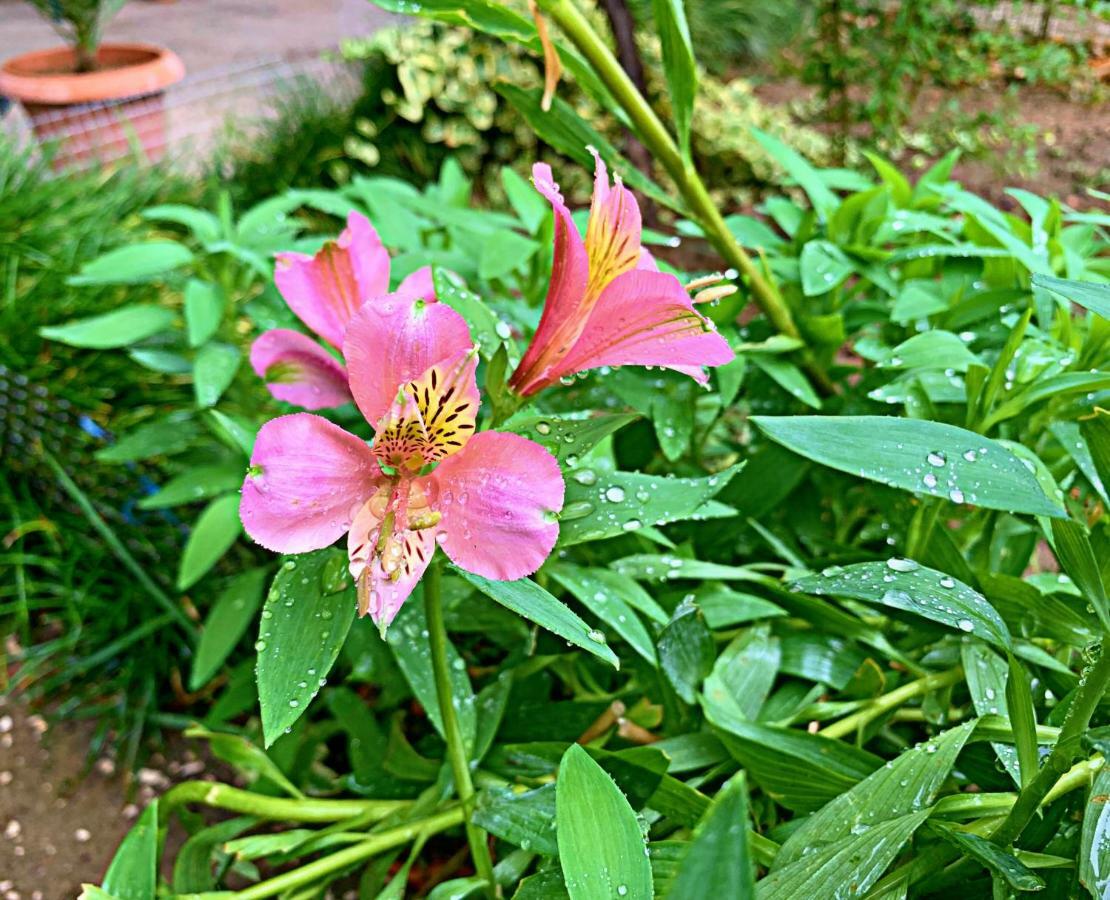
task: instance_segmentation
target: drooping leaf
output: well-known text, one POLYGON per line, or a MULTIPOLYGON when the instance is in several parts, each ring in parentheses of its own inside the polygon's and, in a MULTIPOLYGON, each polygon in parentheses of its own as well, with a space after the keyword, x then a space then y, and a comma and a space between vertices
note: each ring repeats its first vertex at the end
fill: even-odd
POLYGON ((107 349, 129 346, 170 327, 175 319, 173 312, 157 306, 137 304, 118 309, 108 313, 55 326, 47 326, 40 329, 39 334, 46 338, 77 347, 97 349, 107 349))
POLYGON ((1063 510, 1048 496, 1023 462, 999 443, 967 430, 940 422, 890 417, 854 416, 795 416, 777 417, 757 416, 752 419, 770 438, 802 456, 841 471, 909 491, 988 508, 1037 515, 1064 516, 1063 510))
POLYGON ((793 589, 820 595, 849 597, 915 614, 963 633, 973 634, 999 646, 1010 647, 1011 639, 1006 624, 985 597, 952 577, 907 559, 892 558, 884 562, 873 562, 827 568, 821 574, 804 577, 793 583, 793 589))
POLYGON ((618 668, 619 660, 605 642, 604 634, 588 625, 564 604, 534 582, 528 579, 507 582, 491 580, 455 567, 455 572, 484 594, 512 611, 618 668))
POLYGON ((347 572, 346 555, 334 548, 285 560, 273 581, 263 609, 257 645, 257 680, 264 739, 267 748, 302 715, 323 684, 342 647, 355 616, 356 604, 353 585, 347 572))
POLYGON ((610 776, 576 743, 568 749, 560 765, 556 789, 556 816, 558 849, 566 888, 571 900, 611 900, 615 897, 653 897, 653 885, 651 869, 645 849, 645 842, 634 812, 610 776))
MULTIPOLYGON (((655 664, 656 654, 651 635, 625 598, 634 591, 643 592, 639 585, 611 570, 579 567, 566 563, 560 563, 550 569, 550 575, 589 610, 617 633, 647 662, 655 664)), ((650 602, 657 607, 654 601, 644 592, 650 602)))

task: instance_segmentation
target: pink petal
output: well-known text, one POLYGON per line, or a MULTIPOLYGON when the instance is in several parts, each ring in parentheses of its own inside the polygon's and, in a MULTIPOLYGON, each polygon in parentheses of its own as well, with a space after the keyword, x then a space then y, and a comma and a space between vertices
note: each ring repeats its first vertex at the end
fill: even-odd
POLYGON ((252 344, 250 354, 251 365, 258 376, 265 381, 270 392, 275 398, 311 410, 340 406, 353 400, 348 387, 346 370, 329 352, 303 333, 282 329, 275 329, 263 333, 252 344))
POLYGON ((390 259, 375 230, 366 217, 352 210, 348 217, 348 224, 337 240, 327 242, 314 257, 298 253, 281 253, 276 256, 275 284, 292 310, 312 330, 337 348, 341 346, 347 324, 363 303, 370 298, 388 292, 390 259))
POLYGON ((348 529, 358 508, 377 490, 382 474, 367 444, 322 417, 300 413, 272 419, 259 430, 251 460, 251 471, 244 481, 239 515, 248 534, 262 546, 281 553, 301 553, 330 546, 348 529))
POLYGON ((482 432, 471 439, 465 450, 444 460, 429 477, 436 482, 438 497, 432 505, 443 515, 439 525, 441 547, 456 564, 474 573, 497 580, 514 580, 532 573, 542 565, 555 545, 559 530, 555 516, 563 507, 564 485, 558 462, 546 449, 525 438, 510 433, 482 432))
MULTIPOLYGON (((368 614, 383 633, 395 617, 430 563, 435 551, 435 532, 433 528, 414 530, 398 527, 382 540, 382 524, 392 486, 386 486, 362 507, 351 526, 348 537, 348 551, 351 573, 358 586, 359 615, 368 614), (385 553, 378 551, 379 540, 385 545, 385 553)), ((417 511, 410 506, 417 503, 426 512, 426 500, 418 482, 412 486, 409 515, 417 511)))
POLYGON ((538 191, 551 202, 555 215, 554 259, 551 278, 539 326, 523 358, 512 376, 510 385, 523 396, 533 393, 549 381, 546 376, 549 371, 570 348, 581 333, 588 313, 586 290, 590 277, 589 262, 585 246, 559 191, 548 164, 536 164, 533 168, 533 180, 538 191))
POLYGON ((625 272, 636 268, 641 258, 641 215, 634 195, 618 181, 610 188, 607 170, 599 154, 591 149, 595 159, 595 182, 585 242, 589 260, 589 282, 587 293, 594 303, 605 288, 612 280, 625 272))
POLYGON ((647 365, 675 369, 704 382, 707 378, 701 367, 722 365, 734 359, 733 352, 711 322, 695 310, 691 298, 673 275, 638 269, 620 275, 603 292, 581 337, 553 374, 553 378, 602 366, 647 365))
POLYGON ((419 297, 431 302, 437 301, 434 285, 433 275, 431 267, 424 266, 411 273, 403 279, 398 287, 397 293, 419 297))
POLYGON ((376 425, 392 406, 402 385, 420 376, 434 364, 470 348, 472 343, 466 321, 446 304, 428 302, 417 297, 399 292, 377 298, 363 306, 350 322, 343 346, 352 393, 362 413, 370 423, 376 425))

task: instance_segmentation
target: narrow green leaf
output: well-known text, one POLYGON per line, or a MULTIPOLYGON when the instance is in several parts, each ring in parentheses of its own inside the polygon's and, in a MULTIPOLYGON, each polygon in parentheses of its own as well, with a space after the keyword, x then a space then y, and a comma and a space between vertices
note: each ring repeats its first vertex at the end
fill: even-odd
POLYGON ((730 900, 749 900, 755 896, 752 861, 748 849, 750 826, 745 775, 742 771, 731 778, 716 795, 711 806, 695 829, 690 843, 681 859, 666 897, 670 900, 700 900, 705 897, 707 887, 711 886, 714 893, 730 900))
POLYGON ((714 641, 699 610, 688 598, 677 607, 671 620, 661 634, 658 644, 658 653, 660 668, 679 697, 688 704, 694 704, 697 699, 697 689, 713 665, 715 653, 714 641))
POLYGON ((199 242, 205 243, 217 240, 220 236, 220 226, 218 218, 210 212, 183 204, 166 204, 145 208, 141 214, 144 219, 169 222, 181 225, 189 229, 199 242))
POLYGON ((560 519, 560 545, 566 546, 636 531, 647 525, 660 525, 687 519, 699 519, 703 505, 724 488, 741 466, 734 466, 720 473, 703 478, 660 477, 630 472, 606 472, 587 467, 578 469, 568 481, 564 505, 560 519))
POLYGON ((202 829, 191 835, 177 853, 174 860, 172 886, 176 894, 199 893, 216 889, 216 878, 213 872, 213 858, 227 840, 234 838, 255 824, 256 820, 251 817, 236 817, 202 829))
POLYGON ((690 134, 698 79, 695 58, 685 12, 683 0, 654 0, 654 17, 662 51, 663 68, 670 98, 672 115, 677 133, 680 152, 686 159, 690 160, 690 134))
MULTIPOLYGON (((594 414, 586 416, 515 416, 504 424, 500 429, 526 437, 540 444, 550 451, 564 467, 575 468, 595 446, 608 436, 639 418, 637 414, 626 414, 598 415, 594 414)), ((595 483, 598 472, 584 463, 582 468, 566 474, 568 479, 585 486, 595 483)))
POLYGON ((1010 647, 1011 639, 1005 622, 984 597, 966 585, 943 573, 920 565, 910 559, 892 558, 884 562, 861 563, 843 567, 831 567, 818 574, 799 579, 792 584, 792 589, 819 595, 849 597, 915 614, 967 634, 973 634, 999 646, 1010 647))
POLYGON ((256 649, 258 653, 256 671, 264 739, 267 748, 302 715, 321 687, 341 649, 355 617, 356 603, 353 585, 347 572, 346 554, 334 548, 288 559, 281 566, 268 594, 263 610, 256 649))
POLYGON ((140 426, 124 435, 114 444, 97 451, 95 458, 101 462, 132 462, 156 456, 169 456, 187 449, 199 435, 199 429, 188 412, 177 412, 140 426))
POLYGON ((136 284, 151 281, 173 270, 191 263, 194 257, 187 247, 175 241, 163 240, 155 240, 131 244, 109 252, 83 265, 78 275, 69 277, 66 283, 77 286, 108 284, 136 284))
POLYGON ((938 792, 948 777, 958 755, 975 727, 975 719, 915 746, 880 768, 853 787, 835 798, 793 831, 776 858, 775 869, 784 868, 799 860, 810 858, 810 851, 820 852, 823 845, 841 841, 863 829, 868 829, 861 837, 873 832, 878 825, 901 816, 928 814, 923 808, 933 803, 938 792))
POLYGON ((197 352, 193 367, 194 389, 197 406, 202 409, 214 406, 233 381, 241 362, 242 355, 239 349, 231 345, 211 342, 201 347, 197 352))
POLYGON ((142 509, 161 509, 191 503, 240 488, 244 478, 244 466, 240 463, 219 463, 208 465, 200 465, 188 468, 161 487, 156 493, 143 497, 136 505, 142 509))
POLYGON ((806 855, 795 858, 787 865, 778 865, 756 885, 756 897, 760 900, 796 900, 801 897, 820 897, 863 896, 898 855, 904 845, 929 815, 928 809, 903 815, 881 822, 858 834, 851 834, 829 843, 823 843, 806 855))
MULTIPOLYGON (((970 638, 964 640, 961 650, 961 654, 965 677, 976 713, 980 716, 997 715, 1009 717, 1006 686, 1009 674, 1007 662, 983 643, 970 638)), ((1015 747, 1008 743, 994 742, 992 746, 1000 761, 1009 773, 1017 786, 1021 786, 1021 771, 1015 747)))
POLYGON ((800 274, 803 293, 807 296, 818 296, 829 292, 842 284, 855 270, 855 266, 839 247, 827 240, 819 239, 809 241, 803 246, 799 261, 800 274))
POLYGON ((43 337, 76 347, 96 349, 108 349, 128 346, 169 328, 175 319, 172 311, 156 306, 138 304, 121 308, 108 313, 55 326, 47 326, 40 329, 39 334, 43 337))
POLYGON ((475 824, 492 834, 517 846, 546 855, 555 856, 559 850, 556 837, 556 785, 546 784, 536 789, 522 792, 507 788, 490 788, 480 792, 473 818, 475 824))
POLYGON ((779 355, 764 353, 748 353, 744 356, 754 364, 787 392, 813 409, 821 409, 821 400, 799 367, 792 362, 779 355))
POLYGON ((200 347, 214 336, 222 320, 225 302, 220 289, 216 284, 191 278, 186 285, 184 292, 184 308, 188 342, 190 347, 200 347))
POLYGON ((1080 524, 1070 519, 1053 519, 1052 524, 1053 549, 1063 569, 1075 584, 1087 602, 1091 604, 1105 630, 1110 630, 1110 603, 1101 575, 1100 567, 1085 528, 1080 524))
POLYGON ((619 897, 648 898, 653 897, 653 880, 644 840, 635 814, 625 797, 606 773, 581 746, 574 744, 567 751, 559 767, 556 794, 557 839, 561 866, 567 891, 572 900, 612 900, 619 897))
POLYGON ((606 643, 602 633, 590 627, 564 604, 538 585, 528 579, 507 582, 490 580, 454 566, 452 570, 488 597, 527 619, 618 668, 619 660, 606 643))
POLYGON ((1027 675, 1023 667, 1013 653, 1008 653, 1008 677, 1006 687, 1007 704, 1018 758, 1021 777, 1021 786, 1025 788, 1037 773, 1039 768, 1039 756, 1036 729, 1037 724, 1032 695, 1027 675))
POLYGON ((218 671, 246 631, 261 602, 267 572, 266 568, 256 568, 238 575, 229 582, 207 615, 192 665, 189 682, 189 690, 196 691, 203 687, 218 671))
POLYGON ((550 208, 546 200, 523 178, 509 166, 503 166, 501 172, 501 180, 510 204, 530 234, 535 234, 548 213, 550 208))
POLYGON ((295 785, 293 785, 273 760, 260 748, 244 736, 213 731, 200 726, 192 726, 185 731, 185 737, 205 740, 214 755, 248 776, 264 778, 291 796, 299 799, 305 796, 295 785))
POLYGON ((1105 489, 1110 492, 1110 412, 1096 409, 1094 415, 1081 421, 1080 429, 1091 455, 1093 465, 1105 489))
MULTIPOLYGON (((656 664, 656 652, 651 636, 641 620, 623 597, 632 590, 643 591, 636 583, 610 570, 578 567, 567 563, 559 563, 548 570, 551 576, 597 617, 618 634, 644 659, 652 665, 656 664)), ((648 600, 654 604, 649 595, 648 600)))
POLYGON ((206 506, 194 524, 182 553, 177 578, 178 590, 187 590, 204 576, 234 544, 242 532, 242 526, 239 519, 239 494, 230 494, 214 500, 206 506))
POLYGON ((1082 282, 1058 278, 1042 274, 1037 274, 1032 277, 1032 284, 1036 287, 1044 288, 1099 315, 1105 319, 1110 320, 1110 285, 1082 282))
POLYGON ((158 852, 158 800, 151 801, 124 838, 110 864, 101 887, 119 900, 149 900, 156 895, 158 852))
POLYGON ((929 827, 968 856, 981 864, 1011 887, 1019 891, 1039 891, 1045 887, 1045 882, 1015 856, 980 835, 964 831, 942 822, 932 822, 929 827))
POLYGON ((826 186, 818 171, 798 153, 777 138, 757 128, 749 126, 749 130, 764 149, 806 193, 814 209, 822 219, 827 220, 832 216, 840 202, 835 193, 826 186))
POLYGON ((990 508, 1037 515, 1064 516, 1064 511, 1047 495, 1025 464, 1001 444, 967 430, 939 422, 878 416, 757 416, 752 419, 771 439, 805 457, 844 472, 909 491, 990 508))
POLYGON ((736 637, 717 658, 710 674, 705 680, 702 702, 708 718, 723 725, 736 719, 754 721, 759 715, 778 673, 782 655, 779 638, 771 636, 767 626, 757 626, 736 637))

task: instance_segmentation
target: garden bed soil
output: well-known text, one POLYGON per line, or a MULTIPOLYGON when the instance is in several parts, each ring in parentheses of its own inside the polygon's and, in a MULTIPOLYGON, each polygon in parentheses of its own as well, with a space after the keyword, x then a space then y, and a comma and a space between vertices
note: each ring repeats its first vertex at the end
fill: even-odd
MULTIPOLYGON (((99 883, 120 841, 148 801, 175 782, 203 776, 209 764, 181 739, 172 741, 164 754, 153 754, 129 785, 110 759, 103 758, 89 762, 89 749, 96 723, 68 721, 51 725, 16 700, 0 697, 0 897, 4 900, 72 900, 80 893, 82 883, 99 883)), ((170 831, 169 843, 180 845, 183 836, 170 831)))

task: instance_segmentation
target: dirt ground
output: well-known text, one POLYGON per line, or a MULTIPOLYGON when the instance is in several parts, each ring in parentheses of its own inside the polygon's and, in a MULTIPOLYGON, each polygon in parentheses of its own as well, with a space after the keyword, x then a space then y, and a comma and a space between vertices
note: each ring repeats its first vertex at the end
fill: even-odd
POLYGON ((82 883, 99 883, 121 839, 149 800, 177 781, 201 776, 208 765, 180 742, 175 742, 166 753, 152 755, 129 789, 109 758, 88 760, 92 723, 67 722, 49 726, 41 716, 33 715, 18 701, 0 696, 0 900, 72 900, 79 895, 82 883))

